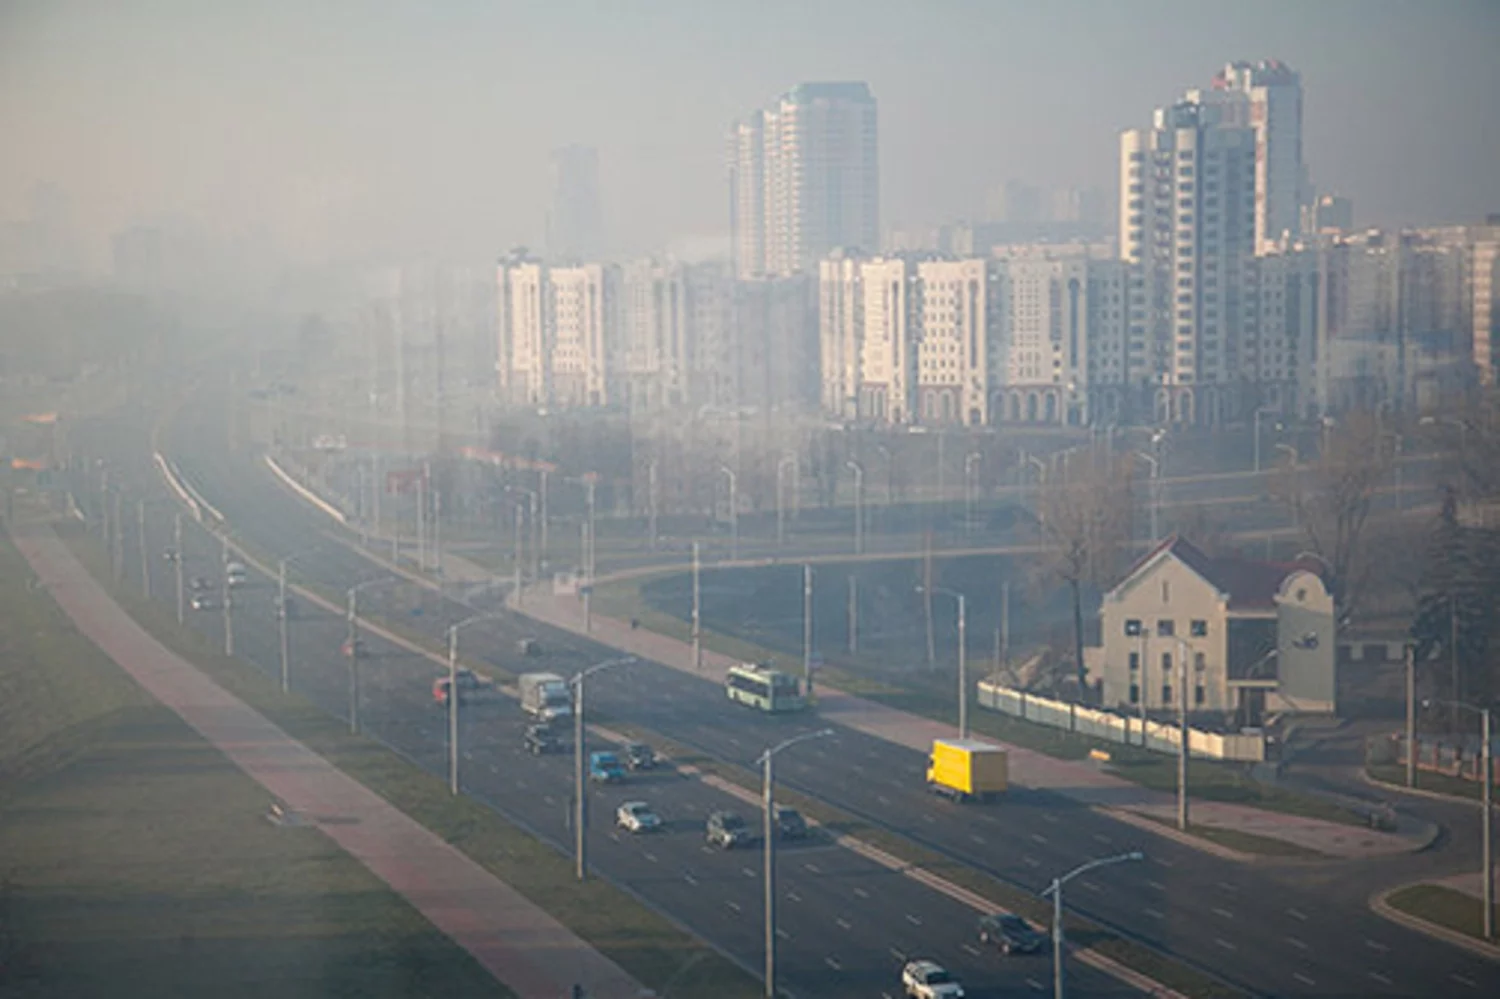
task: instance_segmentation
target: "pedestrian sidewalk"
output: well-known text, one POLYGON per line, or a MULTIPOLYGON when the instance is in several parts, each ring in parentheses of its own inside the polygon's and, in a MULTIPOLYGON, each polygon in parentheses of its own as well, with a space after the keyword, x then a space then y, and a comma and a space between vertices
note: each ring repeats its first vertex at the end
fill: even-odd
MULTIPOLYGON (((1340 858, 1368 858, 1408 852, 1425 845, 1431 836, 1417 838, 1225 802, 1191 801, 1191 817, 1193 825, 1249 833, 1340 858)), ((1121 811, 1149 819, 1142 827, 1176 837, 1176 796, 1148 789, 1113 775, 1090 763, 1060 759, 1020 746, 1002 744, 1009 751, 1011 780, 1017 784, 1056 792, 1086 806, 1121 811)), ((820 718, 924 753, 929 752, 933 739, 953 736, 951 725, 901 711, 823 685, 816 690, 820 718)), ((627 622, 593 613, 589 637, 606 645, 720 683, 734 660, 705 648, 702 652, 703 670, 694 671, 691 644, 651 631, 631 628, 627 622)), ((583 635, 582 599, 575 595, 556 595, 544 584, 526 588, 519 609, 521 613, 566 630, 583 635)), ((1191 845, 1213 846, 1190 836, 1191 845)), ((515 609, 514 595, 507 602, 515 609)))
POLYGON ((120 608, 78 562, 49 526, 29 523, 14 531, 14 542, 44 586, 80 630, 156 698, 169 707, 262 786, 288 810, 303 817, 367 867, 500 980, 525 999, 556 999, 580 984, 591 999, 623 999, 651 994, 619 967, 504 882, 283 731, 153 638, 120 608))

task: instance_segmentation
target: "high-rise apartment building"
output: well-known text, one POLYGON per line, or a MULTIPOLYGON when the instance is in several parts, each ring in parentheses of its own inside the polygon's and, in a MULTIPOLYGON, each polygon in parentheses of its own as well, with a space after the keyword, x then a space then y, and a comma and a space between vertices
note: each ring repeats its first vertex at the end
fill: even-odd
POLYGON ((872 252, 880 244, 877 104, 867 85, 859 81, 799 84, 769 107, 757 111, 734 126, 730 146, 731 226, 735 273, 740 278, 816 273, 819 260, 840 246, 872 252))
POLYGON ((496 294, 498 345, 497 373, 501 390, 513 403, 536 407, 608 406, 617 401, 618 377, 622 367, 618 269, 611 265, 591 264, 557 267, 519 255, 502 260, 497 269, 496 294))
POLYGON ((598 152, 593 146, 571 145, 554 150, 551 156, 552 200, 547 219, 546 246, 549 259, 582 261, 597 259, 603 250, 603 226, 598 174, 598 152))
POLYGON ((1223 126, 1252 129, 1255 136, 1255 245, 1259 251, 1271 248, 1287 235, 1296 236, 1301 230, 1301 208, 1311 197, 1303 158, 1302 125, 1303 97, 1299 74, 1278 60, 1230 63, 1214 77, 1209 90, 1189 90, 1186 102, 1216 106, 1223 126))
POLYGON ((1122 258, 1132 264, 1126 368, 1139 380, 1149 418, 1158 422, 1217 422, 1236 417, 1243 403, 1235 394, 1246 353, 1258 350, 1254 327, 1245 323, 1244 275, 1255 251, 1256 177, 1256 133, 1252 128, 1225 123, 1218 104, 1185 101, 1156 110, 1152 128, 1128 130, 1121 135, 1119 244, 1122 258))

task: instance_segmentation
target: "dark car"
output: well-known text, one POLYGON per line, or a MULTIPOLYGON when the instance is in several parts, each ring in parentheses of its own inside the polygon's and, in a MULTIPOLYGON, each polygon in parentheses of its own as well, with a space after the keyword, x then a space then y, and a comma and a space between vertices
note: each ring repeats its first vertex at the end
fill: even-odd
POLYGON ((708 843, 727 850, 739 846, 748 846, 756 840, 754 834, 743 818, 733 812, 717 811, 710 815, 706 823, 706 839, 708 843))
POLYGON ((1039 952, 1047 939, 1020 916, 1009 913, 1001 913, 982 916, 978 924, 978 935, 981 943, 994 945, 1004 954, 1018 953, 1027 954, 1039 952))
POLYGON ((550 727, 543 725, 532 725, 527 728, 523 740, 524 748, 535 755, 557 752, 567 749, 566 744, 550 727))
POLYGON ((657 764, 657 757, 652 747, 643 743, 630 743, 625 746, 623 754, 628 768, 633 771, 653 769, 657 764))
POLYGON ((190 589, 195 592, 207 591, 214 588, 213 583, 203 576, 193 576, 190 582, 190 589))
MULTIPOLYGON (((482 686, 481 681, 470 669, 460 667, 456 670, 455 675, 459 704, 467 703, 482 686)), ((442 706, 447 706, 449 681, 448 676, 440 676, 433 681, 432 693, 435 703, 442 706)))
POLYGON ((797 810, 790 808, 777 808, 777 817, 778 833, 781 839, 802 839, 807 837, 809 830, 805 819, 797 810))

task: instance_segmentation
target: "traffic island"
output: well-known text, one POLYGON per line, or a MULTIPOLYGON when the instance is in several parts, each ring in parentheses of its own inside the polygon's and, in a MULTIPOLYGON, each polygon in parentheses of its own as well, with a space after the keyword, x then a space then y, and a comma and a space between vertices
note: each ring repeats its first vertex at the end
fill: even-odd
POLYGON ((1479 955, 1500 961, 1500 944, 1483 938, 1483 905, 1481 898, 1455 886, 1466 879, 1478 880, 1478 874, 1447 879, 1443 882, 1423 882, 1398 887, 1371 896, 1370 907, 1379 915, 1417 931, 1454 944, 1479 955))

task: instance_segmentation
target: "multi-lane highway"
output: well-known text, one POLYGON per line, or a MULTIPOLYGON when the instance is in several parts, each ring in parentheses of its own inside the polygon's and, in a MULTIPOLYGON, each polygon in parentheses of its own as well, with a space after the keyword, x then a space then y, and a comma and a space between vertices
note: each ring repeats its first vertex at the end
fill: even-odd
MULTIPOLYGON (((1292 864, 1239 867, 1164 840, 1151 840, 1146 863, 1106 869, 1074 887, 1069 905, 1256 992, 1281 995, 1483 993, 1500 988, 1496 966, 1377 919, 1345 894, 1307 889, 1307 868, 1292 864)), ((922 790, 920 754, 853 732, 840 731, 836 738, 801 746, 778 767, 783 782, 891 828, 965 863, 1035 890, 1081 860, 1137 845, 1142 834, 1041 791, 1019 791, 995 808, 965 809, 938 803, 922 790)), ((972 912, 828 845, 787 853, 786 968, 789 987, 809 995, 871 994, 889 988, 898 953, 933 952, 981 986, 1028 989, 1047 979, 1045 966, 972 953, 972 912)), ((705 854, 695 830, 679 826, 658 841, 613 843, 595 823, 599 868, 751 965, 758 957, 759 886, 744 855, 705 854)), ((655 730, 716 757, 747 765, 767 743, 806 723, 732 710, 715 686, 662 667, 643 665, 598 676, 589 699, 604 714, 655 730)), ((320 523, 258 473, 249 455, 227 452, 222 415, 199 399, 166 439, 173 459, 248 540, 274 555, 290 555, 327 542, 320 523)), ((501 707, 474 709, 466 729, 467 787, 556 839, 562 838, 567 779, 546 776, 563 765, 518 756, 519 717, 501 707)), ((429 666, 379 645, 366 684, 365 720, 375 731, 424 762, 440 766, 443 727, 426 691, 429 666)), ((346 697, 343 663, 335 653, 343 625, 316 617, 296 624, 296 687, 333 711, 341 711, 346 697)), ((507 656, 520 634, 542 634, 547 666, 562 673, 610 655, 611 651, 504 616, 493 626, 475 625, 464 642, 510 670, 522 665, 507 656)), ((358 556, 331 545, 299 567, 302 576, 339 589, 378 573, 358 556)), ((645 795, 679 823, 696 822, 718 793, 695 782, 662 777, 663 791, 645 795)), ((270 666, 276 661, 275 627, 268 600, 257 628, 252 597, 235 612, 241 654, 270 666)), ((433 636, 470 608, 432 600, 408 624, 433 636)), ((1113 983, 1079 977, 1077 988, 1109 991, 1113 983)), ((101 447, 119 450, 121 441, 101 441, 101 447)), ((217 614, 202 627, 218 628, 217 614)))
MULTIPOLYGON (((795 997, 895 995, 902 957, 932 956, 958 973, 976 996, 1023 994, 1048 987, 1051 969, 1045 956, 1006 958, 979 947, 973 931, 976 913, 966 905, 836 845, 819 833, 806 843, 787 844, 779 860, 780 981, 795 997)), ((754 810, 725 793, 669 769, 634 777, 622 787, 591 790, 591 863, 596 869, 744 963, 758 969, 762 948, 760 852, 720 851, 704 844, 703 821, 714 809, 734 809, 754 821, 754 810), (663 833, 638 837, 612 830, 613 811, 620 802, 640 798, 652 803, 668 822, 663 833)), ((512 701, 504 700, 466 707, 461 742, 464 788, 555 844, 572 842, 567 816, 572 792, 570 756, 532 757, 521 748, 525 719, 512 701)), ((361 719, 365 728, 429 769, 441 773, 445 766, 445 717, 429 695, 435 665, 367 631, 370 656, 362 665, 361 719)), ((293 687, 332 714, 344 715, 348 701, 347 663, 338 651, 346 624, 303 599, 293 626, 293 687)), ((233 625, 236 655, 275 675, 279 659, 272 581, 253 575, 251 584, 234 592, 233 625)), ((541 659, 522 660, 514 654, 515 622, 493 632, 477 625, 464 633, 465 658, 487 660, 507 669, 548 668, 567 673, 591 661, 594 652, 548 635, 541 659)), ((463 612, 409 589, 377 601, 380 590, 369 590, 367 603, 389 613, 404 613, 415 630, 438 629, 463 612)), ((170 509, 158 503, 147 523, 147 565, 157 597, 169 603, 175 598, 174 567, 159 554, 172 544, 170 509)), ((322 536, 288 509, 286 526, 253 538, 278 555, 312 551, 322 536)), ((189 521, 182 552, 186 574, 219 577, 219 542, 189 521)), ((319 582, 343 584, 379 576, 359 559, 335 546, 318 551, 319 582)), ((1080 995, 1130 996, 1136 991, 1088 968, 1078 967, 1069 984, 1080 995)), ((188 613, 192 624, 218 643, 224 638, 218 609, 188 613)), ((607 672, 591 687, 590 700, 607 712, 606 683, 607 672)), ((117 423, 99 441, 118 455, 124 432, 117 423)), ((135 571, 140 551, 127 528, 126 565, 135 571)), ((215 477, 190 461, 206 494, 215 477)), ((835 754, 845 753, 843 736, 825 741, 835 754)), ((220 508, 231 517, 238 501, 231 499, 220 508)), ((138 468, 135 481, 146 487, 149 474, 138 468)))

